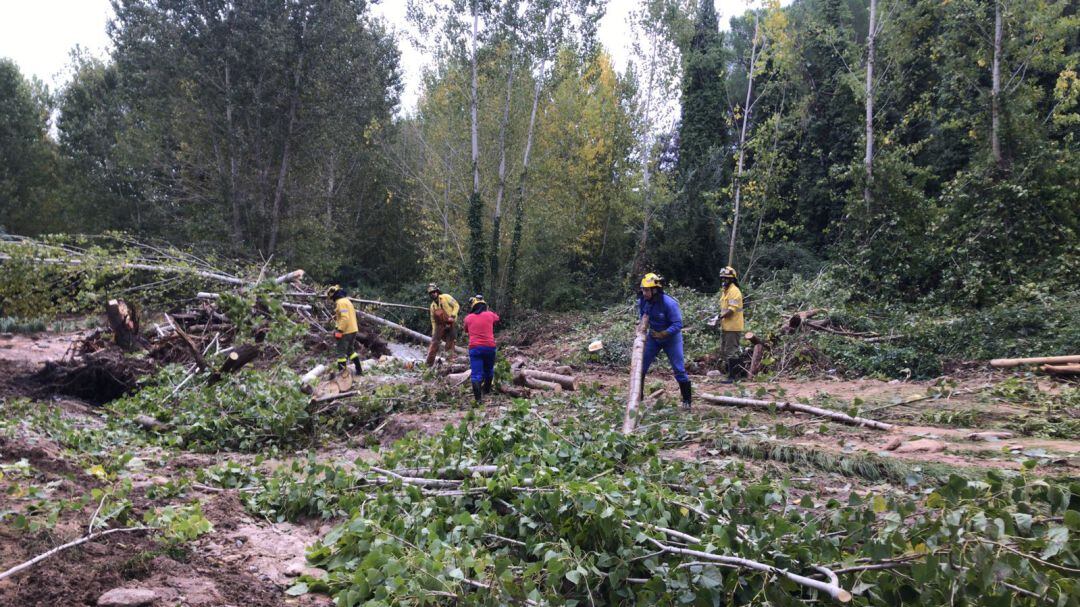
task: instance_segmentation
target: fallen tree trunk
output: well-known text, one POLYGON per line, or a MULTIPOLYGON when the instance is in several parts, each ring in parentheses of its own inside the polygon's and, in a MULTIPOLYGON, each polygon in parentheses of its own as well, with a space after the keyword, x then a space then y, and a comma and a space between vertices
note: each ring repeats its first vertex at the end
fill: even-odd
POLYGON ((789 402, 767 401, 744 398, 720 396, 704 393, 700 398, 706 402, 719 405, 743 406, 769 410, 775 409, 781 411, 796 411, 826 418, 849 425, 862 426, 886 431, 894 428, 894 424, 849 415, 839 412, 803 404, 789 402))
MULTIPOLYGON (((431 341, 431 337, 418 332, 393 322, 357 309, 357 313, 360 317, 395 330, 403 335, 412 339, 425 345, 430 345, 431 341)), ((455 349, 459 349, 455 345, 455 349)))
POLYGON ((559 385, 564 389, 572 391, 576 389, 575 380, 573 376, 535 370, 525 369, 522 372, 527 378, 532 379, 555 383, 559 385))
POLYGON ((824 309, 812 309, 810 310, 798 312, 790 316, 786 324, 782 329, 782 333, 792 333, 799 329, 804 322, 813 317, 827 311, 824 309))
POLYGON ((298 269, 277 277, 273 280, 275 284, 282 284, 286 282, 290 282, 302 280, 305 274, 305 270, 298 269))
POLYGON ((459 373, 454 373, 446 376, 447 381, 451 384, 449 385, 456 386, 461 384, 470 379, 471 371, 467 370, 459 373))
POLYGON ((514 398, 526 398, 530 396, 529 390, 525 387, 520 387, 505 383, 500 383, 497 390, 501 393, 514 398))
POLYGON ((317 380, 328 368, 326 364, 319 364, 300 377, 301 391, 308 394, 314 391, 314 385, 317 380))
POLYGON ((646 339, 646 329, 648 325, 648 315, 643 315, 636 328, 635 339, 632 350, 627 400, 622 429, 623 435, 632 433, 636 426, 643 386, 643 357, 646 339))
POLYGON ((522 385, 527 388, 553 391, 556 392, 562 392, 563 388, 559 383, 544 380, 528 376, 529 375, 522 375, 523 379, 522 385))
POLYGON ((235 372, 251 361, 258 357, 261 351, 259 347, 252 344, 245 344, 236 348, 228 354, 228 357, 221 367, 218 373, 226 373, 235 372))
POLYGON ((998 368, 1008 368, 1031 364, 1050 364, 1048 365, 1063 364, 1080 363, 1080 355, 1068 355, 1066 356, 1036 357, 1030 358, 1006 358, 994 359, 990 361, 990 366, 998 368))
POLYGON ((1045 364, 1040 367, 1042 371, 1050 374, 1062 376, 1067 375, 1080 375, 1080 364, 1075 364, 1053 365, 1045 364))

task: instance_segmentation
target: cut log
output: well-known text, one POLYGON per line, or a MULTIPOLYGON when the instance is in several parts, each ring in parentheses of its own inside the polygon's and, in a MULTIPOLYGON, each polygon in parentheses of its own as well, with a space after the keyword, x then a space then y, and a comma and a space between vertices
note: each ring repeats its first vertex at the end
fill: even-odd
POLYGON ((143 349, 148 345, 139 334, 139 323, 136 311, 127 305, 123 300, 111 299, 106 306, 106 315, 108 323, 113 333, 115 342, 123 351, 131 352, 143 349))
POLYGON ((450 374, 445 377, 450 385, 455 386, 462 384, 469 380, 472 371, 467 370, 459 373, 450 374))
POLYGON ((259 347, 252 344, 243 344, 229 353, 226 360, 220 368, 219 373, 224 373, 235 372, 251 361, 258 357, 261 351, 259 347))
POLYGON ((764 344, 760 342, 754 344, 752 354, 750 367, 748 371, 748 380, 753 380, 760 370, 763 358, 764 344))
POLYGON ((273 280, 275 284, 282 284, 286 282, 292 282, 302 280, 305 274, 305 270, 298 269, 277 277, 273 280))
POLYGON ((648 326, 648 315, 643 315, 636 328, 634 344, 632 348, 627 400, 622 429, 624 435, 632 433, 636 426, 642 393, 643 381, 643 357, 646 340, 646 330, 648 326))
POLYGON ((887 431, 893 429, 895 425, 887 423, 860 417, 852 416, 839 412, 803 404, 788 402, 766 401, 753 399, 713 395, 705 393, 701 395, 701 399, 708 403, 722 405, 743 406, 767 410, 790 411, 800 412, 827 418, 831 420, 850 425, 861 426, 887 431))
POLYGON ((557 392, 562 392, 563 388, 559 383, 544 380, 532 377, 528 375, 524 375, 524 387, 533 389, 546 390, 557 392))
POLYGON ((1065 356, 1037 357, 1029 358, 1006 358, 994 359, 990 361, 990 366, 998 368, 1008 368, 1031 364, 1047 364, 1052 365, 1063 364, 1080 363, 1080 355, 1067 355, 1065 356))
POLYGON ((1071 364, 1053 365, 1045 364, 1041 366, 1041 371, 1054 375, 1062 376, 1069 375, 1080 375, 1080 364, 1071 364))
POLYGON ((752 344, 756 345, 761 344, 765 344, 761 337, 752 332, 746 332, 744 335, 744 339, 752 344))
POLYGON ((501 393, 514 398, 528 398, 530 394, 529 390, 524 387, 520 387, 505 383, 500 383, 497 390, 501 393))
POLYGON ((532 379, 559 384, 562 388, 572 391, 576 389, 575 380, 573 376, 534 370, 526 369, 522 372, 527 378, 532 379))
POLYGON ((823 309, 812 309, 810 310, 798 312, 789 317, 787 323, 782 329, 782 333, 792 333, 798 330, 805 321, 826 311, 823 309))
POLYGON ((306 373, 300 378, 301 390, 307 393, 312 393, 314 385, 317 380, 328 368, 326 364, 318 364, 306 373))
POLYGON ((573 372, 573 368, 567 365, 563 365, 555 367, 554 371, 559 374, 566 375, 571 375, 573 372))

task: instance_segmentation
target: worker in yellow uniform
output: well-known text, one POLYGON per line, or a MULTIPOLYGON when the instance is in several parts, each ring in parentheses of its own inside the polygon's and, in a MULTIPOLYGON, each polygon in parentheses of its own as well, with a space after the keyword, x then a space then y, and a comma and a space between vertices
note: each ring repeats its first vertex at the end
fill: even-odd
POLYGON ((432 327, 431 343, 429 349, 426 362, 429 367, 434 365, 440 346, 440 342, 444 342, 447 353, 447 362, 452 362, 455 356, 456 328, 456 323, 460 307, 458 303, 451 295, 442 293, 436 284, 432 283, 428 285, 427 292, 431 301, 429 308, 432 327))
POLYGON ((326 297, 333 302, 335 313, 335 333, 337 357, 337 368, 339 372, 345 371, 349 360, 353 362, 357 375, 362 375, 362 369, 360 357, 355 350, 358 332, 357 315, 355 309, 346 292, 342 287, 335 285, 328 288, 326 292, 326 297))
POLYGON ((740 354, 740 340, 744 329, 743 296, 738 285, 737 273, 734 268, 727 266, 721 270, 719 277, 721 282, 720 299, 720 318, 722 334, 722 347, 721 356, 726 362, 727 378, 721 382, 727 384, 733 383, 740 354))

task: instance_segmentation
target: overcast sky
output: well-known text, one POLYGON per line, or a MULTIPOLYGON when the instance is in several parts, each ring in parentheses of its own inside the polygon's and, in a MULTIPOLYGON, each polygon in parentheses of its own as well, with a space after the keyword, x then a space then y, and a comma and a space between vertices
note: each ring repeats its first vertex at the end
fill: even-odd
MULTIPOLYGON (((109 0, 0 0, 0 56, 14 59, 26 77, 36 76, 55 89, 66 81, 69 53, 74 46, 81 45, 102 58, 108 53, 109 42, 106 32, 106 24, 112 13, 109 0)), ((625 66, 628 38, 626 20, 636 0, 610 0, 606 14, 599 27, 599 38, 613 56, 620 71, 625 66)), ((405 41, 403 37, 399 37, 406 88, 402 99, 403 109, 407 111, 415 105, 418 94, 421 69, 426 59, 405 41)), ((375 12, 385 18, 393 29, 408 28, 405 18, 405 0, 382 0, 375 8, 375 12)), ((722 27, 726 29, 730 18, 747 10, 749 3, 745 0, 715 0, 722 27)))

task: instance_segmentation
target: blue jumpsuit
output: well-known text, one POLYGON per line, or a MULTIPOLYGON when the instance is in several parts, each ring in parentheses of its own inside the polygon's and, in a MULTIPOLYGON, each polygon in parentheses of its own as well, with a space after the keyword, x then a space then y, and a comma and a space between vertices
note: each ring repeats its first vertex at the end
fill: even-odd
POLYGON ((681 312, 678 301, 666 294, 659 293, 653 296, 652 302, 639 297, 639 316, 648 314, 649 318, 650 331, 667 331, 670 335, 662 340, 655 339, 650 333, 646 341, 643 359, 643 376, 647 372, 661 349, 665 352, 673 369, 676 380, 680 383, 690 382, 684 367, 683 336, 681 330, 683 325, 681 312))

